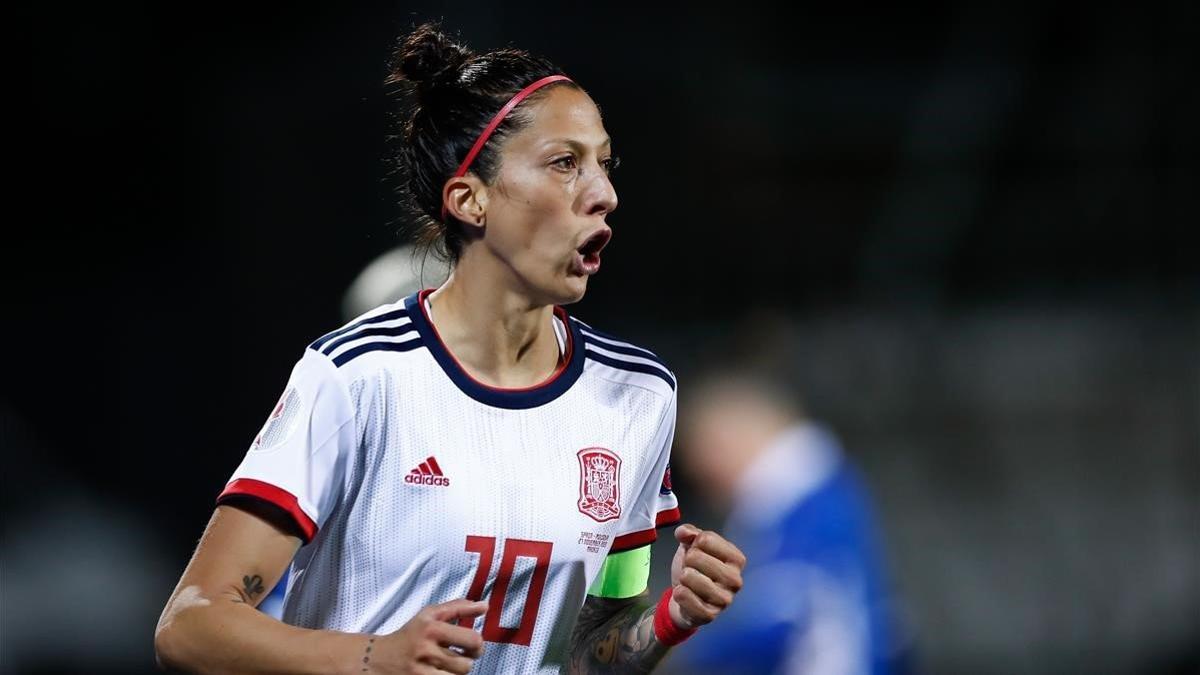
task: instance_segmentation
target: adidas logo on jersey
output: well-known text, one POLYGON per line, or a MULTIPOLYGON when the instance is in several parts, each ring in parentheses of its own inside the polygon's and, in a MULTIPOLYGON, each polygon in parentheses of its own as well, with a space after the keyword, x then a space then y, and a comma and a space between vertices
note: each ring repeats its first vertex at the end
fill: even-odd
POLYGON ((404 477, 404 482, 412 484, 438 486, 449 486, 450 483, 449 478, 444 475, 435 458, 431 456, 404 477))

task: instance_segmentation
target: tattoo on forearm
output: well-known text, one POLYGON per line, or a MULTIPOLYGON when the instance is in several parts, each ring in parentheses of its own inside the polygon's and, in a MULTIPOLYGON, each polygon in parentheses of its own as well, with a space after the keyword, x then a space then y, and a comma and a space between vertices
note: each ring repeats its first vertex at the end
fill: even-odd
POLYGON ((617 600, 589 596, 579 616, 573 636, 569 672, 576 674, 609 673, 649 673, 667 652, 667 648, 657 641, 653 631, 654 605, 649 602, 647 593, 633 598, 617 600))
POLYGON ((373 637, 368 640, 362 661, 363 664, 361 672, 368 672, 370 657, 373 647, 375 640, 373 637))
POLYGON ((257 575, 249 576, 250 575, 243 576, 244 591, 247 598, 252 600, 255 596, 263 592, 264 589, 261 576, 257 575))

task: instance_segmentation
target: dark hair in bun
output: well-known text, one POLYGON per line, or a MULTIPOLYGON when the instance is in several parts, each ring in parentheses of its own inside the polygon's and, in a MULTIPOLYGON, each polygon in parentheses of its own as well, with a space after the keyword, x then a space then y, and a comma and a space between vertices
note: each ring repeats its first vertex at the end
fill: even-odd
MULTIPOLYGON (((395 159, 399 176, 401 200, 417 230, 419 243, 453 263, 459 259, 464 242, 464 227, 451 216, 441 221, 442 189, 494 115, 521 89, 541 78, 563 72, 550 61, 517 49, 501 49, 478 54, 447 36, 438 26, 426 23, 398 41, 385 83, 400 85, 401 146, 395 159)), ((577 86, 570 82, 558 82, 540 89, 519 105, 494 132, 468 170, 490 185, 499 169, 499 151, 507 137, 527 125, 530 119, 521 110, 555 86, 577 86)))
POLYGON ((404 80, 415 83, 419 86, 430 87, 434 82, 455 76, 458 70, 473 54, 469 48, 453 42, 444 34, 430 24, 425 24, 404 39, 394 54, 392 72, 386 82, 392 83, 404 80))

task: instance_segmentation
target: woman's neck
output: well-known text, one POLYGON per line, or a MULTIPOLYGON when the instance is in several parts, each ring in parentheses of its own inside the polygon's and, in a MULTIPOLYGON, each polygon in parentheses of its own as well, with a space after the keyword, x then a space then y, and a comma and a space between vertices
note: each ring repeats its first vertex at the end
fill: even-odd
POLYGON ((537 385, 552 376, 559 364, 559 349, 552 322, 553 309, 552 305, 536 305, 524 294, 496 280, 505 271, 495 270, 499 275, 476 269, 477 265, 459 264, 441 287, 428 296, 431 307, 430 319, 446 347, 470 376, 487 385, 506 388, 523 388, 537 385))

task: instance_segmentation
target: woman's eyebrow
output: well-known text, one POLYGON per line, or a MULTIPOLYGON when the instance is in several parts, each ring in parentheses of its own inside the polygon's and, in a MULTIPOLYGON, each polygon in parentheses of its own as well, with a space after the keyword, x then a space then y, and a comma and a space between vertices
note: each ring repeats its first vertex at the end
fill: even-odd
MULTIPOLYGON (((579 152, 586 150, 587 146, 583 143, 576 139, 563 137, 548 140, 544 142, 543 146, 549 146, 557 144, 565 144, 573 150, 579 152)), ((602 149, 611 146, 611 137, 605 137, 603 141, 595 147, 602 149)))

